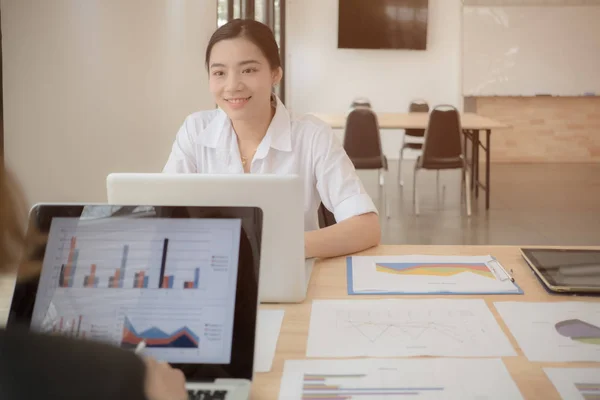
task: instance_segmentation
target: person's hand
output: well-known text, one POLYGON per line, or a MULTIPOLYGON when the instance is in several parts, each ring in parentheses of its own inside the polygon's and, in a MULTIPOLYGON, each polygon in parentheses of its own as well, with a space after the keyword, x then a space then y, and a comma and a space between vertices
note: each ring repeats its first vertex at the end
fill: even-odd
POLYGON ((183 372, 177 369, 173 368, 166 362, 159 362, 152 358, 148 357, 144 357, 144 361, 146 366, 146 371, 144 389, 147 400, 187 400, 188 396, 185 386, 185 378, 183 372))

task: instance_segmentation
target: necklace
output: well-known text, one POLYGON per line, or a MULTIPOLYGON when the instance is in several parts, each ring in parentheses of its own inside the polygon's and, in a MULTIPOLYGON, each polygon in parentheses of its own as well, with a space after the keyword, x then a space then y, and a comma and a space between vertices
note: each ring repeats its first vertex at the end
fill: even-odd
MULTIPOLYGON (((241 157, 242 165, 245 167, 248 161, 248 157, 241 155, 240 155, 241 157)), ((254 150, 251 154, 250 158, 251 157, 253 157, 256 152, 256 150, 254 150)))

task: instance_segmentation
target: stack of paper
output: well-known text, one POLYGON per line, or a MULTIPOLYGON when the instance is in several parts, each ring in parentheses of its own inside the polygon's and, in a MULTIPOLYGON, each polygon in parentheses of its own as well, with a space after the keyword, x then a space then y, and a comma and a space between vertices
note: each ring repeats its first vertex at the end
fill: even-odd
POLYGON ((511 276, 496 259, 491 256, 445 256, 412 255, 408 256, 385 256, 369 257, 365 256, 347 257, 347 264, 348 294, 523 294, 522 290, 515 284, 511 276))

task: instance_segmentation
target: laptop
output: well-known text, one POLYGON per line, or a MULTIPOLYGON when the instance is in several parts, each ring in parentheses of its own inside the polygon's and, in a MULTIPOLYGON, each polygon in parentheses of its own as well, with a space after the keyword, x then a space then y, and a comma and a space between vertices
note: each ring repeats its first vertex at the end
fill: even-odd
POLYGON ((256 207, 114 206, 108 205, 38 204, 30 212, 30 225, 45 234, 45 241, 29 258, 42 264, 40 275, 16 285, 7 326, 25 325, 38 332, 68 336, 79 339, 100 341, 134 351, 142 340, 145 344, 144 354, 169 363, 185 373, 190 398, 238 400, 248 399, 252 382, 258 299, 258 280, 262 226, 262 211, 256 207))
MULTIPOLYGON (((262 303, 297 303, 305 300, 315 259, 305 259, 304 240, 304 226, 311 226, 314 221, 304 221, 304 187, 302 178, 295 175, 253 174, 176 174, 154 173, 114 173, 107 176, 107 195, 109 204, 140 204, 144 203, 174 205, 213 206, 217 205, 232 206, 249 206, 260 207, 264 214, 259 298, 262 303)), ((313 225, 318 226, 317 215, 313 225)))
POLYGON ((586 249, 535 248, 521 248, 522 256, 548 291, 557 293, 574 294, 591 294, 600 295, 600 250, 586 249))

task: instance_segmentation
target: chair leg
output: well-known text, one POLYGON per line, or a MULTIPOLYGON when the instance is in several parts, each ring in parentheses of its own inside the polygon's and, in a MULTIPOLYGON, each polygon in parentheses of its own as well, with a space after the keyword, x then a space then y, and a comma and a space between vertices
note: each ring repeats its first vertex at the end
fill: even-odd
POLYGON ((419 215, 419 202, 418 195, 417 180, 417 176, 418 170, 419 169, 415 168, 413 176, 413 203, 416 215, 419 215))
POLYGON ((467 214, 470 218, 471 214, 471 183, 470 176, 469 172, 465 169, 463 169, 463 173, 465 178, 465 194, 466 198, 467 214))
POLYGON ((381 199, 382 206, 384 209, 385 214, 386 218, 390 219, 390 211, 387 193, 385 183, 385 178, 386 172, 380 169, 379 172, 380 179, 381 199))
POLYGON ((402 147, 399 153, 398 172, 398 184, 402 187, 404 183, 402 179, 402 167, 404 148, 404 140, 402 146, 402 147))

